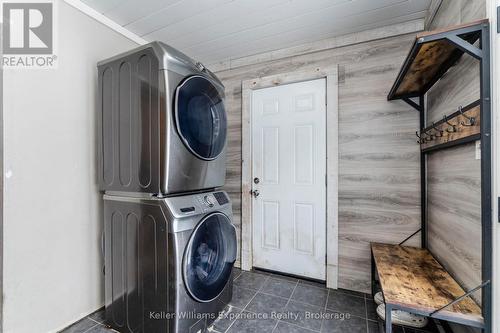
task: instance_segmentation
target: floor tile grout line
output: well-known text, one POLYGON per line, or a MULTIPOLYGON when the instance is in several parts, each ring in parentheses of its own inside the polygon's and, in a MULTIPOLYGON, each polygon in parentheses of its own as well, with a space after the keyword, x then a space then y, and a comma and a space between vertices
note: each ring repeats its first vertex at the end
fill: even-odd
POLYGON ((280 319, 278 319, 271 332, 274 332, 276 329, 280 321, 280 319))
MULTIPOLYGON (((324 308, 324 312, 326 316, 327 307, 330 294, 330 290, 328 289, 327 297, 326 300, 324 308)), ((320 332, 322 331, 324 322, 325 322, 325 318, 322 318, 322 320, 320 328, 320 332)))
POLYGON ((246 310, 247 308, 260 291, 264 285, 267 281, 269 277, 270 276, 266 276, 266 278, 261 286, 246 305, 245 306, 243 309, 243 311, 251 312, 254 313, 251 311, 246 310))
MULTIPOLYGON (((284 308, 285 310, 288 305, 298 284, 299 282, 299 280, 298 279, 295 283, 294 289, 293 289, 291 294, 290 295, 287 300, 287 303, 286 303, 284 308)), ((272 331, 273 332, 275 331, 278 325, 281 320, 279 318, 278 320, 274 327, 272 331)))
MULTIPOLYGON (((236 286, 239 288, 256 292, 258 295, 258 293, 263 294, 269 296, 275 297, 283 299, 288 299, 286 300, 291 301, 305 305, 312 306, 319 308, 321 308, 321 306, 316 305, 318 304, 313 304, 301 301, 294 299, 292 299, 293 291, 295 291, 295 288, 292 292, 291 296, 289 297, 285 297, 273 294, 272 294, 255 289, 242 287, 240 286, 236 286)), ((254 294, 254 296, 251 300, 256 296, 254 294)), ((326 310, 326 306, 325 304, 325 308, 326 310)))
MULTIPOLYGON (((299 279, 296 283, 296 284, 286 305, 285 304, 285 308, 287 308, 289 304, 292 299, 294 293, 296 289, 300 282, 300 280, 299 279)), ((287 323, 300 328, 309 329, 305 327, 304 327, 294 324, 287 322, 287 323)), ((311 304, 306 303, 294 300, 293 301, 298 303, 307 305, 311 306, 311 304)), ((321 332, 323 321, 323 319, 322 319, 319 331, 314 331, 317 332, 321 332)), ((320 308, 322 307, 317 307, 320 308)), ((315 330, 310 330, 313 331, 315 330)), ((328 292, 329 294, 329 291, 328 292)), ((325 306, 326 308, 326 305, 325 306)))
POLYGON ((366 296, 365 299, 365 318, 366 332, 369 333, 368 318, 368 306, 366 296))
MULTIPOLYGON (((286 308, 288 305, 298 284, 299 282, 298 278, 297 281, 295 283, 294 290, 293 288, 292 292, 288 298, 284 308, 286 308)), ((282 319, 278 319, 278 320, 274 327, 272 331, 273 332, 275 331, 278 325, 281 320, 282 319)))
MULTIPOLYGON (((229 331, 234 324, 238 319, 237 317, 236 319, 232 321, 228 327, 223 333, 225 333, 229 332, 229 331)), ((243 313, 243 310, 242 311, 243 313)))
MULTIPOLYGON (((245 306, 242 310, 241 313, 245 312, 244 311, 256 314, 255 312, 247 310, 247 308, 260 291, 269 278, 269 276, 266 276, 266 279, 265 279, 263 284, 262 285, 253 296, 250 300, 245 306)), ((224 333, 227 333, 235 323, 238 319, 237 317, 229 326, 225 331, 224 333)), ((254 289, 253 289, 251 290, 256 290, 254 289)))
POLYGON ((265 295, 279 298, 288 300, 291 298, 289 297, 285 297, 273 294, 267 293, 262 291, 258 291, 256 292, 264 295, 265 295))
POLYGON ((288 300, 285 306, 285 308, 288 307, 289 304, 298 285, 299 283, 299 281, 297 281, 295 286, 294 289, 293 289, 289 299, 288 300))
MULTIPOLYGON (((88 330, 83 331, 83 333, 87 332, 99 325, 102 325, 99 323, 97 324, 96 324, 87 329, 88 330)), ((91 320, 95 322, 95 321, 91 319, 91 320)))
POLYGON ((303 329, 307 330, 308 331, 320 333, 318 332, 321 332, 310 328, 304 327, 297 324, 291 323, 292 322, 281 321, 289 325, 303 329))
POLYGON ((265 279, 261 286, 260 287, 258 291, 260 292, 266 284, 268 281, 270 277, 269 274, 265 279))
POLYGON ((104 322, 100 322, 88 316, 87 317, 87 318, 99 324, 104 325, 104 322))

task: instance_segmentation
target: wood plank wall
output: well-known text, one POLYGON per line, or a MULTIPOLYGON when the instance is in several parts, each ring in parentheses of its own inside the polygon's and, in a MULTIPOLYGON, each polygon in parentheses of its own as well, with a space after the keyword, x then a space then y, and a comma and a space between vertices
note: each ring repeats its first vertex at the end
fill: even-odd
MULTIPOLYGON (((429 227, 428 242, 429 248, 437 258, 464 287, 473 288, 481 283, 481 213, 480 160, 475 159, 475 143, 430 154, 428 158, 428 223, 429 227)), ((466 105, 479 98, 479 64, 472 57, 464 55, 459 63, 447 73, 445 77, 432 88, 427 97, 428 109, 427 118, 429 122, 441 119, 444 114, 451 114, 461 105, 466 105)), ((432 29, 474 21, 486 17, 485 0, 444 0, 430 27, 432 29)), ((475 330, 453 324, 453 332, 475 332, 475 330)), ((480 303, 480 291, 473 296, 480 303)))
MULTIPOLYGON (((481 234, 480 169, 480 161, 475 159, 475 143, 428 155, 428 185, 429 196, 428 200, 429 247, 438 258, 465 287, 472 288, 481 283, 481 234)), ((450 70, 444 78, 434 86, 428 94, 428 110, 427 115, 428 123, 442 118, 444 114, 451 114, 461 105, 466 105, 479 99, 479 62, 465 54, 458 64, 450 70)), ((473 0, 445 0, 433 21, 431 28, 440 28, 445 26, 464 23, 485 17, 485 1, 473 0)), ((480 300, 478 292, 476 299, 480 300)))
MULTIPOLYGON (((241 82, 248 79, 318 67, 340 66, 339 103, 339 287, 366 292, 370 290, 370 256, 369 243, 373 241, 395 243, 401 241, 420 227, 420 205, 419 148, 414 134, 418 126, 418 112, 401 101, 387 102, 386 97, 413 42, 414 34, 410 34, 261 63, 237 68, 216 73, 226 86, 227 107, 229 124, 228 171, 225 188, 232 198, 236 225, 241 232, 241 82)), ((418 238, 412 244, 418 244, 418 238)), ((242 234, 238 234, 239 242, 242 234)))

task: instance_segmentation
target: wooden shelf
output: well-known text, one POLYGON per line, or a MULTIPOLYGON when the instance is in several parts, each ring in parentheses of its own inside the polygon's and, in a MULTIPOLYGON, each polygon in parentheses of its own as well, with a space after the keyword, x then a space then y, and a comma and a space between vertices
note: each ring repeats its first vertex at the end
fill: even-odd
MULTIPOLYGON (((396 245, 373 243, 371 245, 372 252, 386 304, 418 314, 426 316, 439 309, 465 294, 465 292, 451 276, 437 261, 427 249, 396 245)), ((481 309, 469 296, 437 313, 431 317, 452 322, 466 323, 471 326, 482 328, 484 324, 481 309)))
POLYGON ((458 61, 465 51, 470 52, 466 44, 470 46, 478 41, 481 36, 482 25, 488 23, 488 20, 480 20, 468 24, 456 26, 450 28, 418 34, 411 50, 401 69, 395 82, 388 96, 388 100, 405 99, 423 96, 446 72, 446 71, 458 61))

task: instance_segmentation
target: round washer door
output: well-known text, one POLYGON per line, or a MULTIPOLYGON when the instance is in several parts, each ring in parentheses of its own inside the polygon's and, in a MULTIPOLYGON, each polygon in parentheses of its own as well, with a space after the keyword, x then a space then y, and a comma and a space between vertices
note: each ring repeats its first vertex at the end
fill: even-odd
POLYGON ((220 295, 227 283, 231 277, 232 268, 236 258, 236 236, 235 227, 231 224, 229 219, 225 214, 219 213, 212 213, 199 222, 195 228, 190 238, 184 254, 183 265, 183 276, 186 287, 191 297, 200 302, 207 302, 211 301, 220 295))
POLYGON ((222 98, 213 84, 205 78, 200 76, 192 76, 185 80, 176 90, 176 104, 175 111, 177 130, 183 142, 192 153, 199 158, 206 160, 213 160, 221 153, 225 145, 227 132, 227 123, 226 114, 222 98))

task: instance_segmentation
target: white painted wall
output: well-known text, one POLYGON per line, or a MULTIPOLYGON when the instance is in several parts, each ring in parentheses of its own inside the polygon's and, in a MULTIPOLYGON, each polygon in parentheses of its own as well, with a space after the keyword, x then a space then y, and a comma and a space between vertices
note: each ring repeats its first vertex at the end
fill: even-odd
POLYGON ((4 70, 4 141, 5 149, 4 266, 4 332, 26 333, 57 331, 103 305, 102 260, 100 254, 100 238, 102 226, 100 197, 96 184, 96 116, 95 105, 97 61, 138 45, 63 2, 59 1, 58 13, 59 17, 59 67, 55 70, 4 70))

